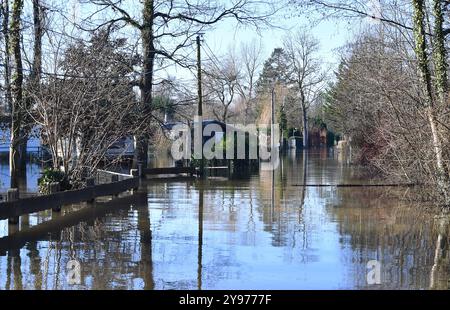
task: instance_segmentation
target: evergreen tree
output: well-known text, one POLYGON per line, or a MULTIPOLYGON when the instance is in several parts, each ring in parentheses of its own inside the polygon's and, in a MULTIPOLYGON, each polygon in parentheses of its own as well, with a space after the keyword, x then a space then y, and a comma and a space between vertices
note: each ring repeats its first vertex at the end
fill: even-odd
POLYGON ((260 94, 268 93, 271 91, 275 81, 284 84, 286 81, 286 77, 288 69, 287 62, 287 56, 282 48, 275 48, 271 55, 264 64, 262 72, 259 79, 257 83, 257 93, 260 94))

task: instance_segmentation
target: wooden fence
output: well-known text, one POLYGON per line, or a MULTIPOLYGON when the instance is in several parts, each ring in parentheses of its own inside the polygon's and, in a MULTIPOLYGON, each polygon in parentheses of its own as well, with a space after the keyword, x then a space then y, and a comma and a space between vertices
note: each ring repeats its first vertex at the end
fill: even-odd
MULTIPOLYGON (((199 170, 195 168, 187 167, 171 167, 169 168, 151 168, 142 170, 142 177, 149 177, 173 175, 178 176, 183 175, 187 175, 190 177, 198 177, 202 175, 199 170)), ((215 173, 219 171, 230 171, 230 168, 227 166, 220 166, 218 167, 204 167, 204 173, 208 176, 215 173)), ((165 180, 164 178, 160 180, 165 180)))
POLYGON ((16 218, 24 215, 43 211, 51 209, 57 209, 64 205, 69 205, 83 202, 92 201, 96 198, 107 196, 114 196, 129 190, 140 188, 140 178, 129 176, 128 179, 107 184, 94 185, 83 189, 54 193, 49 195, 33 197, 0 203, 0 220, 16 218))
MULTIPOLYGON (((114 182, 121 181, 129 179, 131 175, 102 170, 97 170, 96 173, 95 178, 96 184, 106 184, 114 182)), ((137 172, 138 173, 138 170, 134 170, 137 172)), ((138 176, 138 174, 137 174, 134 176, 138 176)))
POLYGON ((143 172, 142 170, 144 176, 149 176, 168 175, 174 175, 187 174, 191 176, 197 175, 198 171, 194 168, 186 167, 173 167, 171 168, 157 168, 143 169, 143 172))

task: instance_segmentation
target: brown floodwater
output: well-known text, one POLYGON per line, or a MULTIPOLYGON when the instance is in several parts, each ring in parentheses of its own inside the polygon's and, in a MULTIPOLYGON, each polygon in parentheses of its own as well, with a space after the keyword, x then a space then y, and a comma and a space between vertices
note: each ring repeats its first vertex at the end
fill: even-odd
POLYGON ((232 180, 222 177, 205 180, 146 181, 138 193, 111 201, 105 200, 95 204, 66 207, 61 215, 44 212, 22 218, 20 230, 8 226, 7 221, 0 221, 0 289, 273 289, 449 289, 449 282, 448 219, 430 210, 429 206, 408 202, 412 189, 403 188, 353 187, 301 187, 302 184, 359 184, 375 182, 364 177, 363 169, 352 166, 331 151, 319 150, 307 153, 292 153, 285 156, 279 169, 273 173, 265 171, 241 176, 232 180), (380 263, 380 284, 369 284, 367 263, 374 260, 380 263), (74 285, 68 278, 68 261, 80 262, 80 283, 74 285))

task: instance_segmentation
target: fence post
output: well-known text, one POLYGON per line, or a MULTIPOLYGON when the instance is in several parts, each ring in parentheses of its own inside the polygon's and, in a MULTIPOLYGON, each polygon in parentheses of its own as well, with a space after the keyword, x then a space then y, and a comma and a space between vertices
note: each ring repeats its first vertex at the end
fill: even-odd
MULTIPOLYGON (((55 194, 59 192, 60 192, 60 185, 58 182, 54 182, 49 184, 49 190, 50 194, 55 194)), ((58 206, 53 208, 52 207, 53 212, 61 212, 61 205, 58 206)))
POLYGON ((134 177, 138 177, 140 176, 139 174, 139 170, 137 169, 131 169, 130 171, 130 175, 134 177))
MULTIPOLYGON (((141 178, 142 177, 142 173, 141 175, 139 169, 132 169, 130 170, 130 174, 133 178, 137 178, 137 177, 141 178)), ((132 195, 133 194, 140 189, 139 188, 138 186, 137 188, 133 188, 131 191, 132 195)), ((139 187, 141 181, 139 179, 139 187)))
POLYGON ((88 178, 87 177, 86 182, 87 187, 90 187, 95 186, 95 179, 93 178, 88 178))
MULTIPOLYGON (((14 202, 19 200, 19 190, 15 188, 16 189, 9 189, 7 192, 7 201, 10 202, 14 202)), ((9 218, 9 224, 14 225, 18 225, 19 223, 19 217, 11 217, 13 218, 9 218)))
MULTIPOLYGON (((117 175, 112 175, 111 178, 111 182, 114 183, 115 183, 119 181, 119 176, 117 175)), ((113 195, 114 198, 116 198, 120 195, 118 194, 113 195)))
MULTIPOLYGON (((86 181, 86 185, 89 189, 89 187, 94 187, 95 185, 95 178, 91 177, 92 178, 87 178, 86 181)), ((94 194, 92 199, 87 202, 89 203, 94 203, 95 201, 95 196, 94 194)))
POLYGON ((21 224, 20 222, 21 229, 29 228, 30 224, 29 220, 30 216, 30 214, 26 214, 26 215, 21 216, 21 222, 20 220, 21 224))
POLYGON ((138 175, 141 179, 143 176, 143 166, 142 164, 138 164, 138 175))

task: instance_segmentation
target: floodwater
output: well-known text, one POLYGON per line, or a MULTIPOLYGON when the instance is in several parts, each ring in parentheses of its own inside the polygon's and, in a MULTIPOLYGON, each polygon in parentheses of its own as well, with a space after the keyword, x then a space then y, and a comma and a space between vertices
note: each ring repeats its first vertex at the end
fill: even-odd
POLYGON ((63 209, 63 216, 45 212, 22 219, 21 233, 13 230, 5 221, 0 222, 0 289, 271 289, 449 289, 448 220, 426 210, 427 206, 408 203, 408 189, 324 187, 302 187, 301 184, 344 184, 369 183, 362 176, 362 169, 350 166, 331 151, 321 150, 307 154, 293 153, 283 158, 281 167, 274 173, 265 171, 237 180, 218 178, 202 181, 147 181, 136 195, 112 201, 98 202, 95 206, 81 205, 63 209), (80 263, 80 277, 67 277, 71 272, 66 269, 69 261, 80 263), (367 283, 368 271, 379 271, 381 276, 368 277, 379 284, 367 283), (366 269, 369 261, 377 261, 375 269, 366 269))
MULTIPOLYGON (((38 164, 34 162, 28 162, 26 172, 24 176, 20 178, 19 185, 19 189, 21 193, 34 194, 38 192, 38 179, 43 168, 38 164)), ((9 163, 8 159, 0 159, 0 193, 5 193, 10 187, 10 178, 9 163)))

